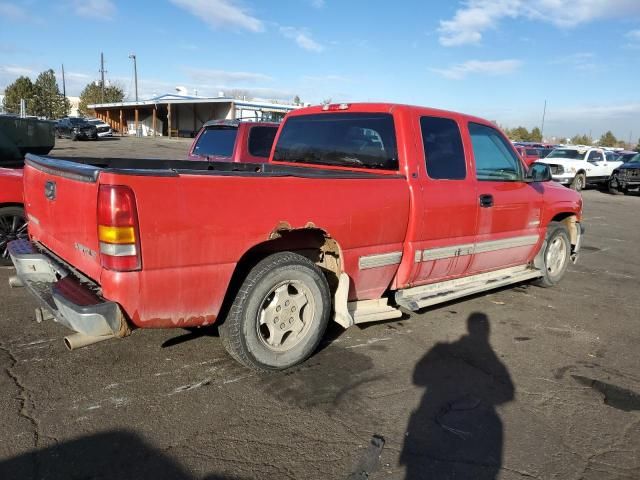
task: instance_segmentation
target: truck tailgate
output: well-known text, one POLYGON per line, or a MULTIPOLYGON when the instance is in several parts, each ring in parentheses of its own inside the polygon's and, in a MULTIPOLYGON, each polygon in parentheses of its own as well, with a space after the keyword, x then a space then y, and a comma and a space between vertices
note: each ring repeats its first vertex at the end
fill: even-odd
POLYGON ((24 171, 24 190, 26 211, 29 224, 29 232, 33 240, 38 242, 58 256, 94 280, 99 281, 101 270, 97 229, 97 204, 98 188, 96 168, 85 165, 74 165, 75 172, 64 167, 68 162, 60 162, 60 166, 44 166, 27 160, 24 171))

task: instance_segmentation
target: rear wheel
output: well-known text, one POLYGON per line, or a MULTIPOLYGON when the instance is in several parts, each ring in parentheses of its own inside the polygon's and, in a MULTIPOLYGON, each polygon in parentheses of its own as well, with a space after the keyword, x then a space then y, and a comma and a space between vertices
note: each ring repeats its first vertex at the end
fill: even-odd
POLYGON ((543 276, 534 282, 539 286, 544 287, 551 287, 556 285, 560 282, 567 270, 571 256, 571 244, 568 230, 564 224, 552 222, 548 227, 545 241, 542 252, 543 266, 541 269, 543 276))
POLYGON ((584 173, 578 173, 574 178, 570 186, 570 187, 576 191, 580 191, 584 189, 586 185, 586 177, 584 173))
POLYGON ((27 238, 27 225, 24 210, 20 207, 14 206, 0 207, 0 265, 3 266, 11 265, 12 263, 8 253, 8 243, 14 240, 27 238))
POLYGON ((225 348, 232 357, 247 367, 260 371, 282 370, 304 361, 317 347, 326 329, 331 309, 330 287, 320 269, 306 257, 290 252, 284 252, 272 255, 261 261, 251 270, 244 281, 224 322, 218 329, 225 348))

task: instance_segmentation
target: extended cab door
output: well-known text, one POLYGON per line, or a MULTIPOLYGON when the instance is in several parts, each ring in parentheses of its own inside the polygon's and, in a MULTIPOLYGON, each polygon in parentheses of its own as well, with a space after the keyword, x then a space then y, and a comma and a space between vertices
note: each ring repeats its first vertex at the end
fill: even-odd
POLYGON ((415 231, 410 231, 408 237, 413 243, 413 269, 409 277, 411 285, 419 285, 464 275, 470 263, 477 226, 478 208, 479 210, 475 181, 470 162, 469 155, 465 155, 465 147, 462 137, 460 124, 456 116, 415 116, 417 135, 416 155, 421 164, 419 177, 415 184, 420 191, 416 198, 422 203, 413 207, 415 231))
POLYGON ((610 172, 604 150, 593 149, 588 152, 586 159, 589 165, 587 168, 587 176, 591 181, 600 178, 604 179, 608 177, 610 172))
POLYGON ((541 237, 541 213, 543 197, 543 188, 538 184, 524 182, 524 167, 508 140, 495 128, 484 124, 468 122, 468 130, 472 145, 475 177, 477 181, 478 225, 473 256, 468 272, 470 274, 524 264, 531 260, 539 247, 539 241, 541 237))

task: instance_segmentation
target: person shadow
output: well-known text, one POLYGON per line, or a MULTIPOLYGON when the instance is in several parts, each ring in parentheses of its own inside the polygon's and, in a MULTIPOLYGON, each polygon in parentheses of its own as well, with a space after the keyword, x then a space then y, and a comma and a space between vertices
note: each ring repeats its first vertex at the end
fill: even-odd
POLYGON ((417 363, 413 376, 414 385, 427 388, 419 406, 410 417, 399 462, 406 467, 406 480, 433 480, 458 479, 491 480, 497 478, 502 465, 503 443, 503 425, 495 407, 513 401, 515 389, 507 368, 499 359, 489 343, 490 325, 487 315, 475 312, 467 318, 468 333, 452 343, 438 343, 417 363))

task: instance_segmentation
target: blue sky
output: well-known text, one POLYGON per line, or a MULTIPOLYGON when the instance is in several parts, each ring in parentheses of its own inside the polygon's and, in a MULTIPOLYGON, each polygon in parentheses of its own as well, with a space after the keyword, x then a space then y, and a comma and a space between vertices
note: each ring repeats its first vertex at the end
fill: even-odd
POLYGON ((298 94, 305 102, 379 100, 432 106, 475 114, 511 127, 540 125, 545 98, 549 102, 545 133, 562 136, 591 132, 595 136, 610 128, 621 138, 640 138, 640 0, 400 0, 393 2, 358 0, 165 0, 148 1, 88 0, 0 0, 0 91, 22 73, 35 77, 42 69, 66 67, 68 93, 75 96, 87 82, 98 78, 99 54, 104 51, 108 80, 120 83, 132 96, 133 72, 129 52, 137 55, 141 98, 172 91, 179 85, 201 95, 216 95, 219 90, 241 89, 258 98, 286 99, 298 94))

